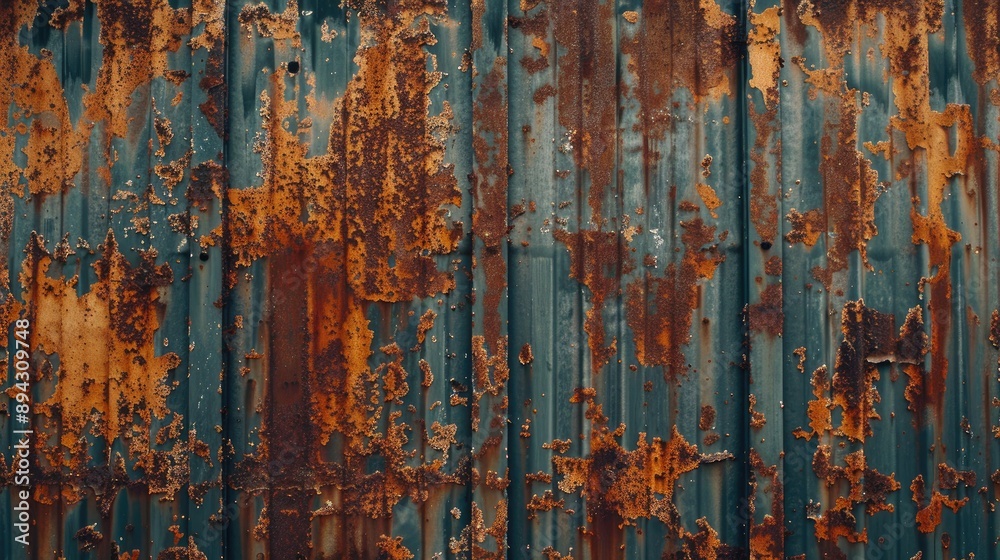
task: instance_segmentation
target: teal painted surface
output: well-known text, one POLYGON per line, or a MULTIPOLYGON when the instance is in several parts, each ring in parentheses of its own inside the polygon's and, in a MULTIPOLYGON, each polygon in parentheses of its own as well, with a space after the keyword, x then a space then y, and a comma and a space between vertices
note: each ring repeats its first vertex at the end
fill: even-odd
POLYGON ((4 558, 884 558, 1000 558, 997 349, 1000 344, 997 164, 998 7, 985 1, 866 2, 685 0, 241 2, 144 0, 140 2, 9 2, 0 7, 0 243, 6 257, 0 284, 0 319, 31 319, 34 420, 31 548, 14 542, 15 331, 6 336, 8 412, 0 416, 6 471, 0 496, 0 546, 4 558))

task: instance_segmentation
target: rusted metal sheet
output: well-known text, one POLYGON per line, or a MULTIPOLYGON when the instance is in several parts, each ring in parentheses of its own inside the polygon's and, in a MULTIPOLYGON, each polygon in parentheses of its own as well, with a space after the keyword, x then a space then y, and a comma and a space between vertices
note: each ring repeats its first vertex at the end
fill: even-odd
POLYGON ((5 558, 546 558, 1000 558, 1000 339, 998 147, 1000 143, 1000 7, 987 0, 592 0, 444 1, 19 0, 0 3, 0 307, 4 388, 0 555, 5 558))

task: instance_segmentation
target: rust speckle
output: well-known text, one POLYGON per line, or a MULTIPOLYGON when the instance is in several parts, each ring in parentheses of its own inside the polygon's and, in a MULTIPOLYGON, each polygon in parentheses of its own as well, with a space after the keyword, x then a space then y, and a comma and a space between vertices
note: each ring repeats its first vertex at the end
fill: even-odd
POLYGON ((518 356, 519 362, 523 365, 527 365, 533 362, 534 358, 532 351, 531 345, 529 343, 525 343, 522 347, 520 351, 518 356))
POLYGON ((713 428, 716 418, 716 411, 714 407, 710 405, 702 405, 698 426, 700 430, 709 430, 713 428))
POLYGON ((247 33, 254 27, 260 36, 280 40, 293 40, 293 47, 301 47, 300 35, 296 29, 299 15, 298 0, 289 0, 283 12, 273 14, 265 3, 245 5, 238 16, 238 21, 247 33))
POLYGON ((95 524, 83 527, 75 533, 74 538, 76 540, 81 551, 91 551, 96 549, 104 537, 102 533, 96 530, 96 522, 95 524))
POLYGON ((748 398, 749 402, 748 410, 750 415, 750 419, 749 423, 752 428, 759 429, 763 427, 766 423, 766 419, 764 414, 754 409, 757 403, 757 399, 754 394, 750 394, 748 398))
POLYGON ((437 315, 438 314, 431 309, 427 309, 421 316, 418 323, 416 336, 419 343, 422 344, 425 342, 427 333, 433 326, 437 315))
POLYGON ((749 305, 749 319, 750 329, 754 332, 765 333, 776 337, 782 335, 784 318, 783 307, 783 291, 781 283, 768 285, 761 294, 759 303, 749 305))

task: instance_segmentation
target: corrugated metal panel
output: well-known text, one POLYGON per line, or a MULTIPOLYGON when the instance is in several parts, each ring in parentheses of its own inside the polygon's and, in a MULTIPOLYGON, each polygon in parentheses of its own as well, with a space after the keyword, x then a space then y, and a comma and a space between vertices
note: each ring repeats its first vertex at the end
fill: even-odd
POLYGON ((372 1, 29 0, 0 3, 0 246, 0 294, 7 392, 0 543, 5 558, 808 558, 1000 558, 1000 429, 997 373, 1000 336, 998 156, 1000 9, 993 1, 756 0, 372 1), (18 543, 18 442, 30 422, 30 547, 18 543), (26 424, 17 408, 20 337, 30 348, 32 412, 26 424))

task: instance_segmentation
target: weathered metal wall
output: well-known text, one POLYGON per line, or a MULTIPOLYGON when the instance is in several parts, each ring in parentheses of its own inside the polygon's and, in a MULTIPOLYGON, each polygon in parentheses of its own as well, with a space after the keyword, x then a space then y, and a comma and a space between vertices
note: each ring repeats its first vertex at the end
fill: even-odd
POLYGON ((992 0, 393 0, 231 0, 0 1, 0 272, 0 358, 9 402, 1 412, 0 556, 7 558, 392 558, 1000 558, 1000 277, 1000 136, 1000 6, 992 0), (18 441, 30 434, 31 546, 17 543, 18 441), (30 362, 31 413, 26 423, 17 408, 19 362, 30 362))

